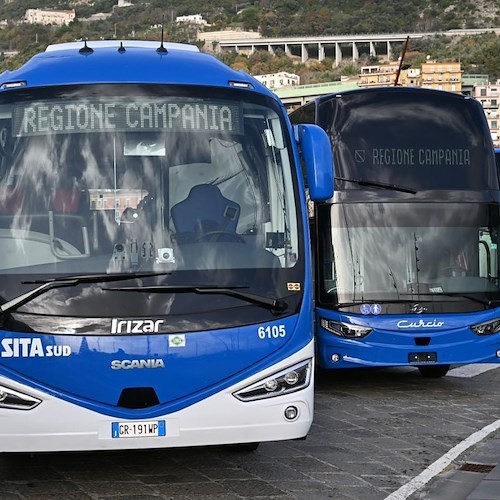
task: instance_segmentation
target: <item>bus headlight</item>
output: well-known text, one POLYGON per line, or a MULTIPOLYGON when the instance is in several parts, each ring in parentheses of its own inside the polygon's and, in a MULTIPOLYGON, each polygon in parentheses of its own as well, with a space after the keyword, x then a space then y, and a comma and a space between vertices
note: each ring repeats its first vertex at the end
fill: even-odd
POLYGON ((334 321, 322 318, 320 320, 321 327, 331 333, 340 337, 349 338, 362 338, 367 336, 374 329, 368 327, 347 323, 334 321))
POLYGON ((494 334, 500 331, 500 319, 473 325, 470 328, 478 335, 489 335, 494 334))
POLYGON ((5 408, 11 409, 28 410, 35 408, 39 404, 41 403, 41 400, 28 395, 17 391, 7 387, 0 385, 0 409, 5 408))
POLYGON ((286 369, 269 376, 232 394, 241 401, 251 401, 279 396, 298 391, 310 385, 312 362, 310 359, 292 366, 286 369))

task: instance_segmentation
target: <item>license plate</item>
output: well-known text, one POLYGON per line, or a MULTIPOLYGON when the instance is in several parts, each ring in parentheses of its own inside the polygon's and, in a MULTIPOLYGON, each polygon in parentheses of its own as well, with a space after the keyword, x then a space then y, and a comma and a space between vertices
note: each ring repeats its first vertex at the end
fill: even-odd
POLYGON ((408 355, 408 359, 409 363, 436 363, 437 361, 437 353, 435 352, 418 352, 416 353, 411 353, 408 355))
POLYGON ((112 422, 112 426, 111 430, 112 434, 112 438, 122 438, 145 437, 157 437, 166 436, 166 423, 163 419, 158 421, 141 421, 119 422, 112 422))

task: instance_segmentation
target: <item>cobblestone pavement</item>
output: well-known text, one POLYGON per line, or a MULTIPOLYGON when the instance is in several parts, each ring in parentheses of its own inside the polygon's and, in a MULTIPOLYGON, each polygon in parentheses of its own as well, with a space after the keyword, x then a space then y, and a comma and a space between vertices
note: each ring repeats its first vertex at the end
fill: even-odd
MULTIPOLYGON (((472 378, 445 377, 441 379, 424 379, 416 370, 402 369, 370 370, 319 373, 316 382, 316 403, 314 423, 307 440, 270 443, 264 443, 252 454, 219 447, 119 452, 72 453, 0 456, 0 500, 41 499, 95 500, 100 499, 140 500, 165 499, 295 499, 374 500, 383 499, 403 485, 469 435, 500 418, 500 394, 497 389, 500 375, 500 370, 492 370, 472 378)), ((426 498, 425 490, 418 493, 418 498, 426 498)))

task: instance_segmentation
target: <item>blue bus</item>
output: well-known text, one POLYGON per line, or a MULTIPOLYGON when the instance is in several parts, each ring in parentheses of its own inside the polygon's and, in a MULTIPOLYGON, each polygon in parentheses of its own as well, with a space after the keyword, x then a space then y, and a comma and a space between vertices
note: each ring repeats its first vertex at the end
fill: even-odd
POLYGON ((479 102, 463 95, 417 88, 388 87, 363 89, 321 97, 290 114, 292 122, 314 123, 322 127, 330 136, 335 168, 335 191, 333 199, 315 204, 314 225, 317 354, 319 366, 326 369, 358 367, 415 366, 424 377, 442 377, 455 364, 500 362, 500 301, 499 264, 500 193, 490 132, 479 102))
POLYGON ((313 411, 313 367, 314 355, 311 268, 305 199, 300 172, 300 160, 306 163, 317 201, 330 198, 332 187, 330 140, 320 127, 307 125, 292 128, 281 102, 251 76, 233 70, 193 46, 135 41, 98 41, 51 45, 16 71, 0 74, 0 452, 127 449, 232 444, 255 448, 259 442, 303 438, 311 426, 313 411))

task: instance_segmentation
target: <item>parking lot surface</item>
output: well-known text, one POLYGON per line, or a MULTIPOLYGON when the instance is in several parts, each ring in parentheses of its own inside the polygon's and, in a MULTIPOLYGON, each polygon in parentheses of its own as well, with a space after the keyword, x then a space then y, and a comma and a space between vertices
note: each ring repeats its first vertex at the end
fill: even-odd
MULTIPOLYGON (((255 452, 244 452, 223 447, 214 447, 117 452, 30 454, 0 456, 0 499, 62 499, 75 500, 102 499, 139 500, 162 499, 290 499, 379 500, 393 495, 462 441, 500 418, 499 370, 495 369, 472 376, 454 376, 452 371, 442 379, 424 379, 414 368, 374 369, 317 373, 315 419, 307 440, 263 443, 255 452)), ((417 499, 439 498, 445 494, 444 481, 465 463, 481 442, 455 458, 444 471, 407 497, 417 499)), ((500 434, 496 432, 484 437, 494 447, 500 434)), ((462 488, 463 500, 472 493, 462 488)), ((397 500, 408 498, 401 494, 397 500)), ((473 497, 469 500, 486 500, 473 497)))

